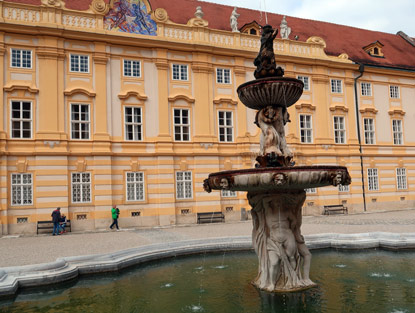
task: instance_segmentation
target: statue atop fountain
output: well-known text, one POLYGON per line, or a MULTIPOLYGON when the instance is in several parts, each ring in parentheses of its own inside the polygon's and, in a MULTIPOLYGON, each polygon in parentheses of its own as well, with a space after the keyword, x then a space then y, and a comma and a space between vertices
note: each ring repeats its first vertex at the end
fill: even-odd
POLYGON ((240 85, 237 90, 240 101, 249 108, 257 110, 255 124, 261 129, 260 142, 260 149, 255 169, 249 169, 212 173, 204 182, 205 191, 219 190, 248 191, 247 197, 250 204, 253 224, 252 238, 253 246, 258 257, 258 274, 252 283, 262 290, 273 292, 284 292, 300 290, 315 286, 309 275, 311 260, 311 255, 301 234, 302 208, 306 198, 305 189, 329 186, 346 185, 350 184, 351 180, 346 167, 338 166, 294 166, 293 155, 286 142, 284 127, 290 120, 287 108, 297 102, 303 91, 303 82, 297 79, 284 77, 284 70, 276 65, 273 46, 278 30, 267 25, 262 28, 261 45, 260 50, 254 61, 256 68, 254 75, 256 79, 240 85))

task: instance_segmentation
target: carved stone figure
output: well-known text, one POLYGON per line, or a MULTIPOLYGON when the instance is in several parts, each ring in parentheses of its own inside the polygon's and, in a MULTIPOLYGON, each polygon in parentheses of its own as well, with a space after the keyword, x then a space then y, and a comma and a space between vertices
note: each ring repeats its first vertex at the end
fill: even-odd
POLYGON ((275 56, 273 46, 273 41, 276 37, 278 33, 278 29, 273 30, 273 28, 269 25, 265 25, 262 29, 261 41, 261 45, 260 50, 257 56, 254 61, 254 65, 258 67, 257 68, 254 73, 255 78, 260 78, 278 76, 283 76, 284 72, 281 67, 276 68, 275 56))
POLYGON ((198 18, 202 19, 204 15, 204 11, 203 13, 201 6, 197 6, 199 7, 196 7, 195 17, 198 18))
POLYGON ((280 28, 281 38, 284 39, 288 39, 289 36, 291 32, 291 28, 290 27, 289 28, 286 20, 286 16, 283 16, 282 23, 281 21, 280 28))
POLYGON ((305 191, 292 192, 276 193, 256 193, 248 192, 248 199, 252 208, 251 212, 254 226, 252 235, 254 248, 259 260, 259 266, 258 275, 252 283, 259 288, 268 291, 289 291, 298 290, 315 285, 309 278, 309 272, 311 260, 311 255, 304 242, 300 229, 302 221, 301 213, 301 209, 305 199, 305 191))
POLYGON ((236 11, 237 8, 235 7, 232 12, 231 16, 230 17, 230 25, 233 33, 234 32, 239 32, 238 28, 238 24, 237 20, 240 15, 236 11))
POLYGON ((285 156, 292 157, 292 154, 286 142, 285 135, 284 125, 289 121, 289 115, 286 108, 280 107, 275 107, 269 106, 257 112, 255 122, 258 127, 262 130, 260 142, 260 154, 264 155, 274 153, 278 156, 285 156))

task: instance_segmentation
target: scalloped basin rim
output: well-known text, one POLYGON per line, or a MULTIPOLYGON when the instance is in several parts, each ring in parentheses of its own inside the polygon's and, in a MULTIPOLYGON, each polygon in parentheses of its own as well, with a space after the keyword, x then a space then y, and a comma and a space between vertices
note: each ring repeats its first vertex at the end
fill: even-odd
POLYGON ((314 170, 346 170, 347 172, 347 167, 343 166, 297 166, 293 167, 277 167, 257 168, 237 170, 233 170, 217 172, 209 174, 209 178, 213 177, 228 176, 232 174, 256 174, 272 172, 298 172, 314 170))
POLYGON ((248 86, 263 84, 267 83, 268 82, 274 83, 275 82, 285 82, 298 83, 302 85, 304 85, 304 83, 300 80, 295 78, 287 77, 268 77, 264 78, 261 78, 249 81, 242 84, 237 88, 237 92, 238 94, 240 90, 248 86))

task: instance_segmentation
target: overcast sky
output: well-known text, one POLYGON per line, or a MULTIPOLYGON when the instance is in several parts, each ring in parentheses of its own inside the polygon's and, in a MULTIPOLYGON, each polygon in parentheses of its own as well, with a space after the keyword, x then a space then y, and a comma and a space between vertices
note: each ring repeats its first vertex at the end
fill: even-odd
POLYGON ((258 10, 264 10, 265 6, 266 11, 285 15, 329 22, 372 30, 386 32, 395 34, 401 30, 411 37, 415 37, 415 0, 202 0, 205 1, 258 10))

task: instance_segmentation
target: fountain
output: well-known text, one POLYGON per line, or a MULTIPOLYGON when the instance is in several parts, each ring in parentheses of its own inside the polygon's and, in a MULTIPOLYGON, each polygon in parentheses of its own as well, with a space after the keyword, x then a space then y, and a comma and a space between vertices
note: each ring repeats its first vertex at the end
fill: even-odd
POLYGON ((248 191, 247 197, 250 205, 253 223, 252 242, 259 261, 258 274, 252 283, 261 290, 272 292, 283 292, 296 291, 316 286, 309 278, 311 255, 301 234, 302 207, 306 198, 305 189, 328 186, 347 185, 352 181, 346 167, 338 166, 294 166, 293 155, 286 143, 284 125, 290 121, 287 108, 295 103, 301 96, 303 89, 303 82, 297 79, 284 77, 284 70, 276 65, 273 44, 278 31, 267 24, 262 30, 260 51, 254 61, 256 68, 254 75, 256 79, 240 85, 237 90, 241 102, 249 108, 258 110, 254 123, 261 129, 260 152, 254 169, 227 171, 212 173, 204 182, 205 191, 219 190, 248 191))

